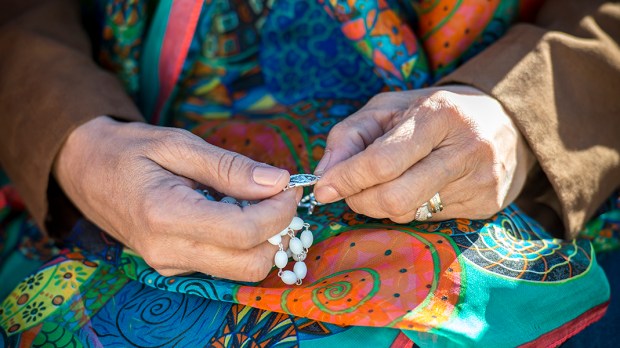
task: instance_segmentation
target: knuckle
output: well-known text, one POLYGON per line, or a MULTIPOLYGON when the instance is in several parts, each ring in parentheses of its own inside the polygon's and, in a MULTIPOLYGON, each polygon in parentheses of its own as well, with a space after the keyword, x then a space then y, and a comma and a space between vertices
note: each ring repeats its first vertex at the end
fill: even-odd
POLYGON ((147 199, 143 202, 141 214, 143 218, 143 221, 148 230, 153 234, 158 234, 161 230, 165 229, 167 222, 165 216, 164 205, 156 199, 147 199))
POLYGON ((455 98, 456 94, 445 90, 437 90, 430 94, 427 99, 423 102, 423 106, 433 111, 433 117, 438 117, 444 122, 454 123, 455 122, 462 124, 468 124, 471 122, 465 115, 462 109, 456 101, 455 98))
POLYGON ((160 133, 154 140, 158 145, 163 146, 169 147, 175 145, 177 146, 187 140, 187 131, 175 128, 167 128, 160 133))
POLYGON ((399 171, 401 165, 399 162, 398 156, 394 156, 387 153, 387 151, 382 148, 378 148, 372 151, 374 154, 370 160, 371 163, 373 163, 372 167, 366 172, 372 175, 375 179, 381 183, 391 180, 398 176, 400 174, 399 171))
POLYGON ((361 138, 360 131, 358 123, 354 120, 354 116, 348 116, 350 117, 341 121, 332 127, 329 133, 327 138, 326 147, 333 150, 333 147, 337 147, 344 142, 355 141, 359 138, 361 138))
POLYGON ((236 232, 231 234, 231 242, 238 248, 246 250, 252 248, 261 243, 259 231, 260 229, 255 221, 247 219, 243 219, 239 224, 239 228, 234 231, 236 232))
POLYGON ((166 133, 165 137, 169 138, 170 140, 183 141, 189 138, 192 138, 196 136, 192 133, 184 129, 180 128, 171 127, 169 128, 165 128, 164 132, 166 133))
POLYGON ((485 166, 479 164, 477 169, 472 173, 474 173, 473 180, 477 186, 484 190, 486 198, 491 198, 495 200, 499 194, 501 181, 500 174, 491 166, 485 166))
POLYGON ((350 167, 346 170, 342 171, 340 176, 332 180, 334 180, 331 186, 335 189, 339 196, 344 198, 348 197, 353 194, 360 192, 361 189, 360 184, 360 178, 363 177, 358 168, 352 168, 350 167))
POLYGON ((465 173, 465 165, 454 165, 448 160, 444 160, 442 161, 436 161, 434 164, 434 169, 436 172, 437 177, 448 178, 451 180, 462 177, 465 173))
POLYGON ((495 152, 493 144, 490 141, 479 139, 475 142, 478 156, 480 157, 487 162, 491 162, 492 164, 494 157, 495 159, 495 152))
POLYGON ((250 242, 249 243, 249 238, 251 238, 251 234, 249 234, 243 229, 239 229, 241 230, 236 230, 236 232, 229 235, 229 239, 232 247, 245 250, 250 249, 252 246, 250 242))
POLYGON ((189 139, 184 133, 186 131, 173 128, 167 128, 154 134, 150 139, 145 142, 141 148, 142 151, 156 156, 161 159, 168 160, 179 158, 184 159, 188 157, 189 139))
POLYGON ((353 211, 359 214, 364 214, 364 210, 360 208, 364 205, 360 204, 358 197, 349 197, 345 199, 345 201, 348 207, 353 211))
POLYGON ((247 264, 243 274, 247 281, 255 282, 260 281, 266 278, 269 273, 271 269, 271 260, 264 255, 260 254, 254 257, 252 261, 247 264))
MULTIPOLYGON (((478 141, 474 140, 475 141, 463 141, 458 151, 461 158, 465 159, 468 163, 472 163, 471 159, 477 159, 480 153, 479 152, 480 145, 478 141)), ((472 162, 478 162, 477 160, 472 162)))
POLYGON ((455 94, 449 91, 445 90, 437 90, 433 92, 428 96, 428 100, 438 104, 440 106, 449 108, 454 105, 453 100, 455 94))
POLYGON ((338 140, 344 136, 347 132, 348 127, 346 119, 334 125, 331 129, 328 135, 328 142, 338 140))
POLYGON ((409 223, 414 220, 414 216, 412 215, 406 215, 404 216, 394 217, 390 218, 390 220, 396 223, 401 224, 405 224, 409 223))
POLYGON ((462 178, 471 172, 473 159, 463 155, 460 151, 460 149, 454 148, 450 148, 442 151, 432 163, 432 174, 451 182, 462 178))
POLYGON ((371 97, 367 103, 367 105, 371 105, 379 103, 385 98, 385 92, 381 93, 378 93, 371 97))
POLYGON ((132 142, 132 146, 127 146, 123 148, 123 151, 119 151, 115 154, 117 155, 116 160, 112 165, 117 168, 121 168, 129 164, 134 162, 136 158, 142 156, 146 153, 148 153, 149 149, 147 142, 141 141, 137 141, 133 143, 132 142))
POLYGON ((390 100, 396 92, 383 92, 376 94, 371 98, 367 104, 381 104, 385 102, 390 100))
POLYGON ((243 164, 243 158, 240 154, 224 151, 218 155, 217 172, 217 176, 220 181, 225 184, 231 184, 233 181, 233 174, 237 172, 243 164))
POLYGON ((477 171, 481 169, 490 169, 493 165, 495 154, 493 147, 489 142, 480 139, 476 139, 473 141, 465 142, 463 146, 461 146, 459 157, 463 159, 465 163, 465 167, 471 171, 477 171))
POLYGON ((385 218, 385 215, 378 211, 375 206, 371 206, 368 204, 366 204, 367 200, 356 197, 354 198, 348 198, 345 200, 350 209, 355 213, 365 215, 372 218, 378 219, 385 218))
POLYGON ((168 265, 166 263, 166 257, 162 257, 162 255, 157 248, 151 245, 143 250, 141 253, 144 260, 148 265, 154 269, 159 272, 162 270, 166 269, 168 265))
POLYGON ((411 209, 407 203, 409 200, 409 195, 406 189, 399 186, 398 187, 385 191, 380 197, 380 201, 384 210, 391 216, 402 216, 408 213, 411 209))

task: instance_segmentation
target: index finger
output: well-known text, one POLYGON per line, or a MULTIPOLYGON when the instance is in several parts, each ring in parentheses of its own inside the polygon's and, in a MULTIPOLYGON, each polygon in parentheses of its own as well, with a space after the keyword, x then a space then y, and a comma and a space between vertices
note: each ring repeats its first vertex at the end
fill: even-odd
POLYGON ((349 197, 371 187, 391 181, 400 176, 410 167, 426 156, 440 143, 444 136, 442 122, 437 123, 424 107, 417 107, 402 111, 411 115, 404 117, 402 121, 376 140, 362 151, 336 164, 325 172, 315 187, 315 195, 317 200, 323 203, 328 203, 349 197))
POLYGON ((162 207, 151 213, 155 221, 156 228, 161 228, 194 241, 234 249, 250 249, 263 242, 286 228, 291 222, 296 213, 298 203, 301 197, 301 189, 288 190, 255 204, 243 208, 236 205, 212 201, 208 200, 188 186, 177 185, 171 188, 172 194, 168 194, 166 201, 157 205, 162 207))

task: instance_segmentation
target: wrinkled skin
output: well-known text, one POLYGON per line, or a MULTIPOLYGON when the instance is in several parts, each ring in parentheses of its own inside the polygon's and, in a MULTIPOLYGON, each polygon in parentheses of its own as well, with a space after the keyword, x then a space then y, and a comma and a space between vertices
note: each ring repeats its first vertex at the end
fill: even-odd
MULTIPOLYGON (((138 123, 125 123, 103 116, 92 120, 74 130, 63 145, 54 163, 54 176, 68 196, 84 215, 114 237, 143 256, 146 262, 163 275, 173 275, 196 271, 234 280, 255 281, 263 279, 271 269, 276 248, 265 241, 285 228, 295 214, 302 191, 298 189, 282 192, 290 177, 288 172, 253 161, 241 155, 212 146, 187 131, 138 123), (239 199, 262 200, 257 204, 243 208, 233 205, 209 201, 194 190, 200 183, 239 199)), ((471 87, 447 86, 410 91, 382 93, 370 100, 367 105, 334 127, 328 137, 326 151, 315 173, 323 176, 315 188, 315 195, 320 202, 327 203, 342 199, 356 212, 377 218, 388 218, 399 224, 414 220, 417 208, 439 191, 445 210, 432 216, 433 220, 456 218, 486 218, 508 205, 517 197, 535 160, 516 127, 501 105, 493 98, 471 87)))
POLYGON ((297 203, 301 197, 301 189, 282 191, 289 180, 289 173, 211 145, 187 131, 138 123, 123 123, 103 116, 92 120, 74 130, 63 145, 55 161, 53 170, 55 177, 67 195, 85 216, 118 240, 140 254, 146 262, 161 274, 167 276, 196 271, 234 280, 255 281, 263 279, 273 266, 273 256, 278 248, 265 241, 288 226, 296 212, 297 203), (194 190, 199 182, 238 199, 261 200, 261 202, 244 208, 234 205, 210 201, 194 190))
POLYGON ((498 101, 474 88, 466 86, 446 86, 411 91, 382 93, 374 97, 360 110, 335 126, 329 134, 325 153, 315 173, 323 176, 314 189, 318 201, 328 203, 344 199, 355 212, 376 218, 388 218, 397 223, 407 223, 414 220, 417 208, 439 191, 445 210, 432 216, 432 220, 459 218, 481 219, 488 218, 511 203, 522 189, 528 172, 535 160, 519 131, 498 101))

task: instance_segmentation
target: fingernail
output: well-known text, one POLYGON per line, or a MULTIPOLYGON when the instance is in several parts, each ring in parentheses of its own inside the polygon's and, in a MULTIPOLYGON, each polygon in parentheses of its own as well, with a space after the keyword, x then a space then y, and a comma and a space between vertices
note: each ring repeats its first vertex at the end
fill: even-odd
POLYGON ((286 172, 281 169, 270 167, 255 167, 253 171, 253 178, 254 182, 260 185, 267 186, 274 186, 284 174, 286 172))
POLYGON ((318 188, 315 193, 316 199, 322 203, 330 203, 340 199, 340 197, 337 191, 331 186, 325 186, 318 188))
POLYGON ((331 151, 327 150, 326 150, 324 154, 322 159, 321 159, 314 172, 315 175, 322 175, 324 171, 328 165, 331 158, 331 151))

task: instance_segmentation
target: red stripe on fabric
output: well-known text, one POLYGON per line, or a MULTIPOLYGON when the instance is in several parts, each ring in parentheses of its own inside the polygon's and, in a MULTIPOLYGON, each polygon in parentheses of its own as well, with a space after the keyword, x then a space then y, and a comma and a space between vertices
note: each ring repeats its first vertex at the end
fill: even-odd
POLYGON ((202 5, 202 0, 174 0, 170 12, 165 35, 163 40, 159 65, 159 75, 160 87, 156 103, 154 119, 154 123, 158 123, 160 119, 162 110, 178 79, 192 40, 199 17, 202 5))
POLYGON ((542 335, 533 341, 532 341, 520 346, 521 348, 540 347, 557 347, 584 329, 591 324, 597 321, 603 317, 610 302, 608 301, 587 311, 578 317, 568 322, 556 329, 552 331, 542 335))
POLYGON ((399 333, 391 345, 390 348, 413 348, 414 346, 414 342, 407 336, 402 332, 399 332, 399 333))
POLYGON ((0 210, 6 206, 10 206, 11 209, 20 210, 26 210, 25 205, 22 200, 14 186, 8 185, 8 184, 0 188, 0 210))

